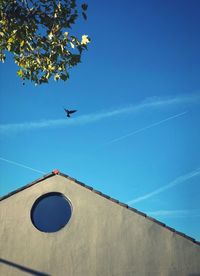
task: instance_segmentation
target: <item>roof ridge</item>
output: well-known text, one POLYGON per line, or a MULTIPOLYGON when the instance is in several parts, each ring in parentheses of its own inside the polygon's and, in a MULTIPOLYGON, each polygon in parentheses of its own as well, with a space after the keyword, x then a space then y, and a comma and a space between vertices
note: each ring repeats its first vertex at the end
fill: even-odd
POLYGON ((1 201, 19 192, 36 184, 46 179, 56 175, 60 175, 68 179, 73 181, 77 184, 88 189, 97 194, 113 202, 138 214, 155 223, 156 223, 172 232, 187 239, 200 246, 200 242, 193 238, 179 231, 178 231, 162 222, 152 217, 147 215, 147 214, 136 209, 120 201, 105 194, 98 190, 94 189, 94 188, 83 183, 74 178, 70 177, 70 176, 60 172, 60 171, 56 169, 51 172, 52 173, 47 174, 40 178, 26 185, 11 192, 4 196, 0 197, 0 201, 1 201))

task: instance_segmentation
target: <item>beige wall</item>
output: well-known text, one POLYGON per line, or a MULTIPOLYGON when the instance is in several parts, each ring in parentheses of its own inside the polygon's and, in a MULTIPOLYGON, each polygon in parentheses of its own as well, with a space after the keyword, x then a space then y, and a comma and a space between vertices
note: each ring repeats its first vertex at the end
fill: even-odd
POLYGON ((25 275, 79 276, 157 276, 200 276, 200 246, 189 240, 180 236, 134 212, 106 199, 62 176, 56 175, 1 201, 0 206, 0 258, 12 263, 8 264, 0 262, 0 276, 25 275), (43 194, 54 191, 63 193, 71 201, 73 208, 72 216, 68 224, 58 232, 52 233, 44 233, 37 230, 32 224, 30 217, 30 210, 35 200, 43 194), (31 270, 25 273, 25 269, 31 270), (13 264, 22 266, 17 267, 13 264))

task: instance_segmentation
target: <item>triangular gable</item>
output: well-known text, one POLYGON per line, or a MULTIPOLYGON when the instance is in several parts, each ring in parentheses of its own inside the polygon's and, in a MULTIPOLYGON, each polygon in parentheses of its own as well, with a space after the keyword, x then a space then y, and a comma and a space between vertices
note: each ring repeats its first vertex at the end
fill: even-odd
POLYGON ((117 204, 134 212, 157 224, 158 224, 163 227, 174 233, 183 237, 193 242, 198 245, 200 245, 200 241, 198 241, 191 237, 181 232, 176 230, 173 228, 168 226, 164 223, 149 216, 143 212, 140 211, 130 206, 99 191, 94 189, 94 188, 83 183, 74 178, 70 177, 70 176, 60 172, 56 169, 55 170, 32 182, 18 189, 11 192, 4 196, 0 197, 0 201, 1 201, 13 195, 33 186, 34 185, 38 184, 42 181, 56 175, 60 175, 66 178, 71 180, 75 183, 90 190, 96 194, 97 194, 117 204))
POLYGON ((106 195, 56 170, 55 171, 1 198, 0 206, 0 216, 1 220, 0 235, 1 239, 0 248, 0 275, 21 275, 22 271, 33 272, 37 275, 82 276, 93 276, 97 275, 108 276, 144 276, 148 275, 179 276, 185 276, 200 275, 200 251, 199 242, 173 229, 141 212, 106 195), (42 209, 42 215, 38 222, 37 209, 41 210, 40 203, 52 197, 68 203, 68 208, 64 212, 53 203, 42 209), (40 224, 51 221, 52 230, 40 224), (58 220, 61 214, 67 215, 65 222, 58 220), (58 221, 58 225, 52 224, 52 217, 58 221), (58 210, 57 215, 54 210, 58 210))

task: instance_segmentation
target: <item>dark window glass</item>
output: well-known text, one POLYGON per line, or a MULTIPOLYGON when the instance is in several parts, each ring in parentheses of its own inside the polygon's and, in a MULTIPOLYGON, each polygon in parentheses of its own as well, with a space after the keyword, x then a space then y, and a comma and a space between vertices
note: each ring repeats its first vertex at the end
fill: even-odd
POLYGON ((37 229, 43 232, 55 232, 59 230, 65 226, 68 222, 71 216, 71 206, 67 199, 61 194, 59 193, 49 193, 44 195, 37 199, 32 208, 31 213, 31 218, 34 225, 37 229))

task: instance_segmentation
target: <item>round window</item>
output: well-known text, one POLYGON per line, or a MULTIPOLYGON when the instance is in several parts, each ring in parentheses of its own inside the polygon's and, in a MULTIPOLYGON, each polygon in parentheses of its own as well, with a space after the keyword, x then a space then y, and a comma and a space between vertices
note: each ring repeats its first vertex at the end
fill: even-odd
POLYGON ((39 230, 43 232, 55 232, 59 230, 65 226, 68 222, 71 216, 72 210, 71 211, 71 206, 69 202, 65 197, 65 196, 60 193, 52 192, 53 193, 48 193, 38 198, 34 204, 33 205, 31 212, 31 219, 34 226, 39 230))

